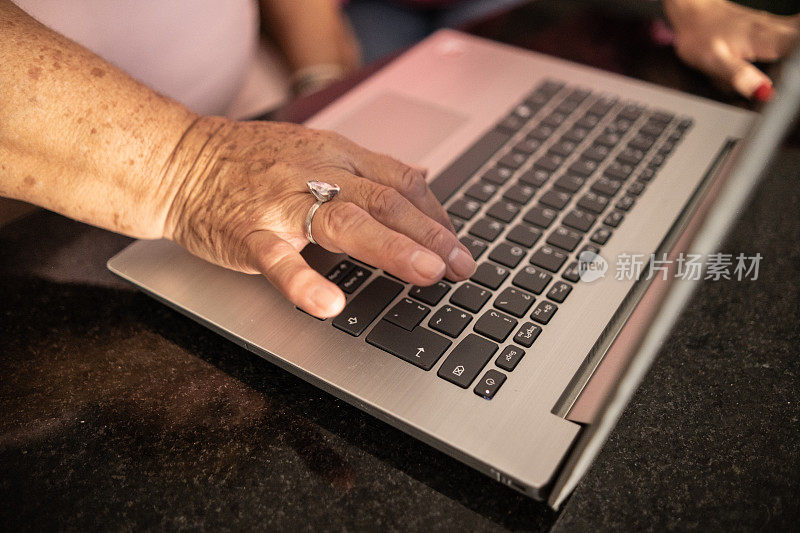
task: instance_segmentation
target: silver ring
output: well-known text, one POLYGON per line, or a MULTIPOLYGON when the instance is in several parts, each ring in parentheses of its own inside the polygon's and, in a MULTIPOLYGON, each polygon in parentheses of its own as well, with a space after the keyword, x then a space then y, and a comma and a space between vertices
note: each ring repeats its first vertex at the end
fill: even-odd
POLYGON ((308 241, 313 244, 317 244, 312 235, 311 229, 313 218, 318 208, 323 204, 333 199, 340 191, 340 186, 319 181, 308 181, 307 186, 312 194, 317 199, 316 203, 312 205, 307 213, 305 221, 305 231, 308 241))

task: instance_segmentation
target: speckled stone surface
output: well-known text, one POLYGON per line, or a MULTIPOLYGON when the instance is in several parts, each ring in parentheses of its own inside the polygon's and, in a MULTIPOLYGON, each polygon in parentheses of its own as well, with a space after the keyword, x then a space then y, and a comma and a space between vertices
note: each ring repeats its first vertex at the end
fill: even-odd
POLYGON ((558 515, 256 357, 122 283, 105 270, 105 260, 130 240, 42 212, 3 229, 0 239, 0 530, 41 529, 139 529, 476 530, 715 529, 795 529, 800 519, 800 289, 800 201, 797 187, 800 176, 800 151, 785 149, 725 246, 725 251, 763 254, 759 281, 704 282, 589 474, 558 515))

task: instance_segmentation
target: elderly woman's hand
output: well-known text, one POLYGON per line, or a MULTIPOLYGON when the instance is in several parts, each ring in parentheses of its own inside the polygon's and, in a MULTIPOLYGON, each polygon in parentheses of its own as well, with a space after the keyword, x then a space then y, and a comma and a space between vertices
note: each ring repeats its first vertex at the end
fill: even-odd
POLYGON ((785 17, 743 7, 724 0, 664 0, 665 11, 674 29, 676 37, 675 47, 679 56, 690 65, 701 70, 734 89, 746 98, 769 99, 772 94, 772 83, 768 76, 750 63, 756 61, 774 61, 786 55, 797 40, 800 33, 800 15, 785 17))
POLYGON ((165 235, 200 257, 235 270, 265 275, 289 300, 310 313, 322 317, 336 316, 344 306, 344 293, 305 263, 299 252, 307 243, 304 228, 306 214, 315 201, 306 184, 311 179, 341 186, 341 194, 318 209, 312 223, 312 235, 319 244, 330 251, 347 253, 414 284, 431 284, 445 275, 455 280, 471 276, 476 264, 452 231, 447 214, 432 193, 420 171, 383 155, 375 154, 338 135, 290 124, 258 122, 240 123, 215 117, 198 119, 187 131, 169 161, 165 181, 180 183, 167 215, 165 235))

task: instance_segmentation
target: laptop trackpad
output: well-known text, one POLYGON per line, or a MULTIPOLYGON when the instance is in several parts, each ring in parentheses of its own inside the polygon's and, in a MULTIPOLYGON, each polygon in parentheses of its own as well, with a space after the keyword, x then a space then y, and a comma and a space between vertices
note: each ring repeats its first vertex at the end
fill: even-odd
POLYGON ((418 164, 441 142, 467 121, 467 117, 451 110, 432 103, 393 93, 382 93, 357 108, 335 124, 333 130, 374 151, 387 154, 407 163, 418 164))

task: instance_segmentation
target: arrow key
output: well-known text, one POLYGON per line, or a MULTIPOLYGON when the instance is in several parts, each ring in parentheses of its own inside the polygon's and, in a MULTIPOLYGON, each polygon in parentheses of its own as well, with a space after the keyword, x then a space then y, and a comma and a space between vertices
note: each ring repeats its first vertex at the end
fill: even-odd
POLYGON ((438 360, 451 345, 451 341, 431 331, 421 327, 417 327, 410 332, 385 320, 378 322, 366 338, 367 342, 427 371, 431 369, 438 360))

